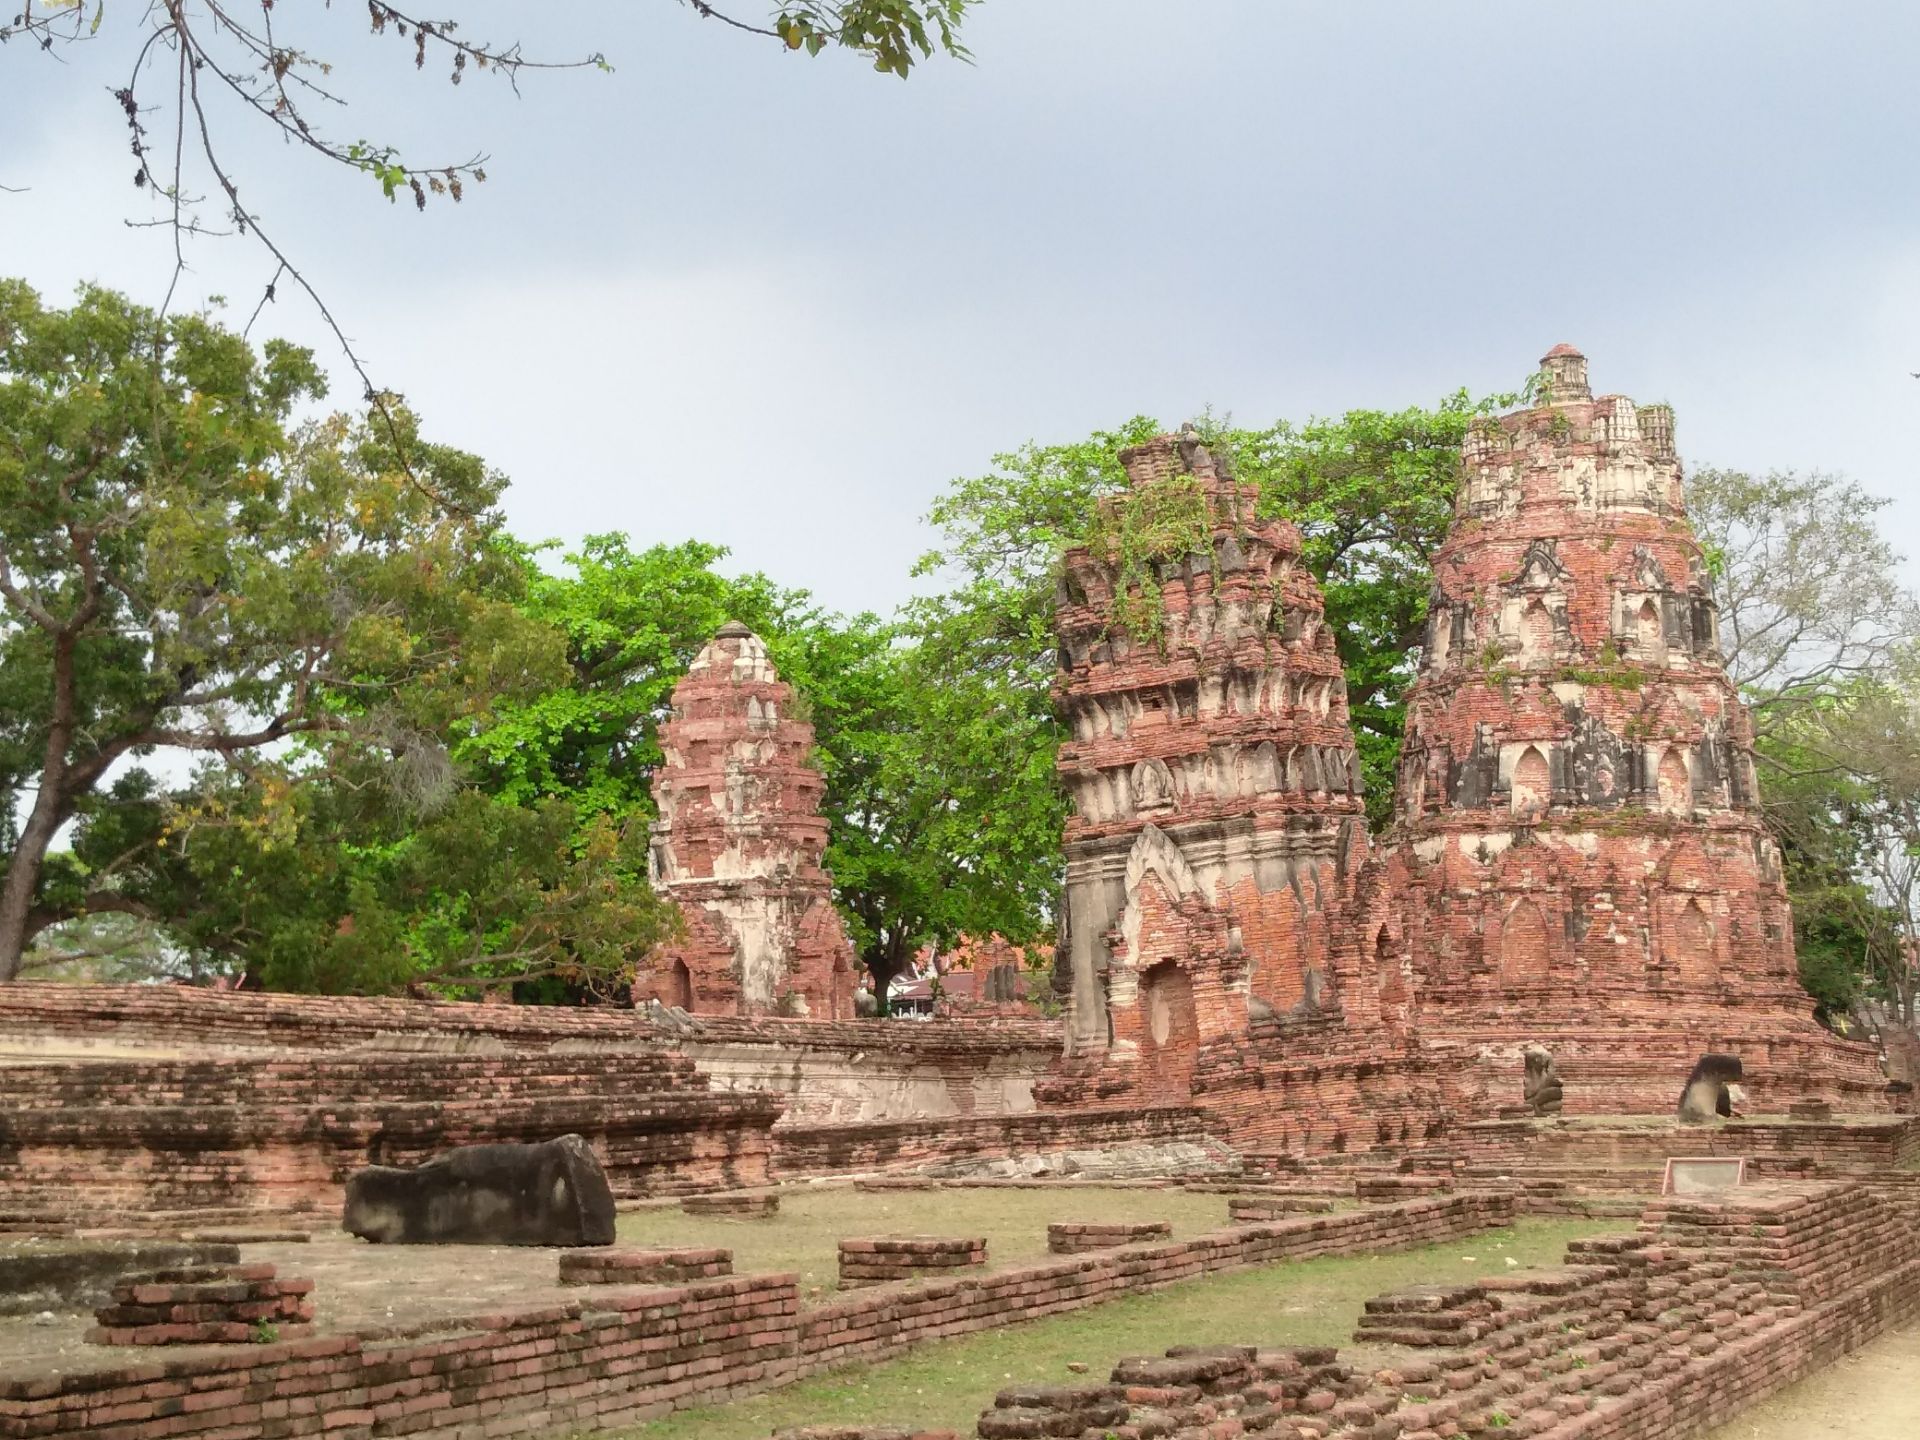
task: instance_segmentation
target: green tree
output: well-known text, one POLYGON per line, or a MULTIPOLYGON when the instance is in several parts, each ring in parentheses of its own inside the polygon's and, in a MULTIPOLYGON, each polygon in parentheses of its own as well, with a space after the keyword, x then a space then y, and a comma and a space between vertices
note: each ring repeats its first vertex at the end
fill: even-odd
POLYGON ((695 541, 635 550, 623 535, 589 536, 554 572, 540 567, 541 550, 523 548, 517 555, 524 579, 523 608, 527 618, 557 631, 565 642, 565 682, 496 704, 486 722, 456 744, 454 754, 489 792, 522 805, 553 796, 574 803, 582 819, 653 814, 649 781, 661 758, 657 729, 667 715, 672 691, 694 657, 724 623, 736 619, 770 638, 825 621, 804 594, 783 589, 757 573, 730 579, 713 568, 727 555, 723 548, 695 541))
POLYGON ((414 800, 430 804, 449 779, 437 736, 483 724, 495 699, 558 675, 558 639, 515 607, 521 572, 497 544, 499 479, 470 455, 420 440, 407 413, 396 409, 413 468, 401 468, 389 435, 337 415, 288 432, 293 407, 322 393, 321 377, 306 351, 271 341, 259 351, 206 316, 159 317, 111 292, 87 288, 69 310, 48 309, 24 283, 0 282, 0 760, 10 795, 32 797, 12 827, 0 887, 0 980, 17 975, 27 944, 50 924, 124 904, 111 867, 88 868, 67 852, 49 859, 56 836, 72 822, 89 829, 115 797, 103 787, 116 767, 168 749, 244 767, 297 741, 302 765, 324 772, 383 755, 385 784, 420 788, 414 800))
POLYGON ((773 656, 810 699, 826 787, 823 804, 830 823, 827 864, 874 994, 884 1009, 889 989, 923 946, 998 933, 1017 943, 1029 943, 1043 930, 1054 890, 1063 801, 1051 777, 1051 747, 1035 744, 1035 725, 1052 734, 1052 716, 1035 714, 1028 695, 1010 686, 942 668, 937 655, 921 651, 899 625, 863 615, 848 622, 791 634, 773 656))
POLYGON ((1840 798, 1827 822, 1814 830, 1817 843, 1841 850, 1836 873, 1843 863, 1858 889, 1841 888, 1840 903, 1816 913, 1832 916, 1836 928, 1847 922, 1865 939, 1863 984, 1886 1006, 1895 1022, 1910 1029, 1920 1020, 1920 709, 1913 670, 1904 665, 1855 682, 1793 712, 1793 727, 1809 751, 1827 762, 1824 768, 1805 763, 1791 772, 1795 784, 1806 786, 1809 774, 1836 773, 1844 778, 1828 782, 1840 798))
POLYGON ((1755 742, 1762 776, 1761 796, 1765 816, 1780 845, 1787 888, 1793 908, 1799 977, 1826 1022, 1843 1028, 1859 1003, 1874 993, 1897 949, 1892 915, 1863 880, 1868 852, 1875 842, 1871 826, 1870 787, 1835 757, 1825 720, 1836 699, 1830 696, 1795 708, 1755 742))

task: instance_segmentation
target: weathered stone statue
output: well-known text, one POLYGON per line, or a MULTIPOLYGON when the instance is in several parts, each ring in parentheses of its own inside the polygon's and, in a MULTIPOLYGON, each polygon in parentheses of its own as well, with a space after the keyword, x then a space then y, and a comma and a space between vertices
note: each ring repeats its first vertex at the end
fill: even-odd
POLYGON ((1552 1053, 1538 1045, 1528 1045, 1524 1051, 1525 1071, 1523 1094, 1526 1105, 1533 1114, 1541 1116, 1560 1114, 1563 1102, 1563 1087, 1552 1053))
POLYGON ((1709 1053, 1701 1057, 1688 1078, 1678 1104, 1678 1118, 1682 1123, 1695 1124, 1711 1123, 1716 1117, 1729 1118, 1733 1115, 1733 1104, 1741 1098, 1738 1082, 1744 1077, 1740 1057, 1726 1054, 1709 1053))
POLYGON ((415 1168, 368 1166, 348 1177, 342 1226, 347 1232, 375 1243, 416 1244, 480 1244, 579 1247, 611 1244, 614 1239, 615 1205, 604 1170, 584 1138, 571 1134, 544 1143, 479 1145, 458 1148, 415 1168))

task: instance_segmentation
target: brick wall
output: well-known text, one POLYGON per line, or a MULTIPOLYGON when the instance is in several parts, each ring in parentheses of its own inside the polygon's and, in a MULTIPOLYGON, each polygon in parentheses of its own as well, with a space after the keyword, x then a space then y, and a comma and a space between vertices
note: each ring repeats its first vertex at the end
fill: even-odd
POLYGON ((71 1436, 107 1440, 278 1440, 323 1433, 349 1440, 406 1435, 477 1436, 605 1428, 762 1390, 850 1360, 882 1358, 917 1343, 1080 1308, 1194 1276, 1288 1259, 1430 1243, 1512 1221, 1511 1196, 1479 1192, 1229 1230, 1188 1240, 1054 1260, 982 1277, 879 1290, 801 1312, 794 1275, 731 1277, 671 1288, 617 1291, 563 1306, 438 1322, 407 1338, 343 1336, 214 1352, 184 1352, 167 1364, 68 1369, 66 1374, 0 1379, 0 1437, 71 1436))
POLYGON ((355 1048, 404 1036, 415 1042, 436 1036, 450 1048, 495 1040, 515 1050, 546 1050, 558 1045, 618 1045, 741 1044, 856 1051, 877 1049, 921 1060, 940 1053, 1057 1048, 1058 1027, 1047 1021, 1001 1017, 937 1027, 892 1021, 817 1022, 761 1017, 699 1016, 681 1030, 656 1026, 643 1011, 614 1007, 546 1007, 431 1000, 220 991, 178 986, 90 985, 17 980, 0 988, 0 1048, 32 1049, 65 1041, 81 1052, 91 1045, 136 1046, 163 1049, 309 1051, 355 1048))
POLYGON ((1073 1112, 1050 1110, 1018 1115, 982 1116, 845 1125, 778 1127, 773 1131, 776 1167, 782 1176, 843 1173, 944 1160, 986 1159, 1072 1150, 1091 1150, 1143 1143, 1196 1140, 1209 1132, 1209 1123, 1193 1106, 1092 1108, 1073 1112))
POLYGON ((196 1060, 130 1059, 15 1065, 5 1071, 16 1102, 0 1114, 0 1201, 34 1206, 57 1194, 69 1210, 336 1208, 348 1173, 367 1163, 413 1164, 461 1144, 542 1141, 577 1132, 592 1143, 618 1196, 635 1196, 767 1183, 779 1099, 759 1093, 715 1094, 686 1058, 662 1052, 598 1052, 501 1055, 383 1052, 347 1056, 331 1051, 278 1060, 233 1052, 196 1060))

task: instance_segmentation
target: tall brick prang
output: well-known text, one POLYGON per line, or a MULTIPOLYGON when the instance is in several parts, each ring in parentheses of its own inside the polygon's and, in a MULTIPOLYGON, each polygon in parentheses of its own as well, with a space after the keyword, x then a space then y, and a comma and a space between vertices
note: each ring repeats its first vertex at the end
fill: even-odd
POLYGON ((1367 839, 1343 673, 1315 579, 1299 564, 1301 537, 1290 523, 1256 517, 1257 487, 1236 481, 1196 437, 1184 432, 1121 452, 1131 489, 1103 501, 1094 541, 1067 553, 1057 618, 1063 668, 1057 691, 1072 733, 1057 762, 1074 804, 1065 835, 1067 887, 1060 963, 1071 992, 1068 1050, 1133 1072, 1149 1099, 1180 1100, 1190 1091, 1198 1052, 1275 1016, 1336 1013, 1357 1001, 1341 963, 1352 927, 1349 902, 1367 839), (1145 560, 1120 553, 1131 542, 1145 560))
POLYGON ((699 1013, 784 1014, 836 1020, 853 1016, 854 955, 831 899, 831 880, 821 865, 829 831, 819 809, 824 780, 811 763, 814 728, 797 710, 793 691, 776 675, 763 642, 743 625, 729 622, 700 653, 673 692, 671 717, 660 729, 664 761, 652 788, 660 812, 653 833, 652 864, 654 884, 681 907, 686 934, 654 954, 634 993, 699 1013))
POLYGON ((1812 1003, 1799 985, 1780 856, 1759 815, 1751 723, 1725 671, 1703 554, 1686 515, 1671 409, 1590 393, 1585 357, 1563 344, 1544 357, 1542 402, 1473 428, 1465 444, 1454 526, 1438 554, 1424 656, 1410 699, 1393 834, 1370 879, 1368 948, 1384 989, 1454 1082, 1450 1095, 1468 1115, 1520 1102, 1524 1044, 1539 1039, 1557 1054, 1570 1111, 1665 1111, 1692 1062, 1705 1051, 1737 1052, 1766 1103, 1818 1092, 1873 1103, 1881 1084, 1870 1051, 1835 1040, 1812 1020, 1812 1003))

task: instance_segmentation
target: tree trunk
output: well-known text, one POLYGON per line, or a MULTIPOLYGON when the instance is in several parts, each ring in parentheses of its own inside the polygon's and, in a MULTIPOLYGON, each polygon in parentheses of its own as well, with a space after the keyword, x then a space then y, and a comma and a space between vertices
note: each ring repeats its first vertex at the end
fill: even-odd
POLYGON ((866 966, 873 989, 876 1018, 888 1018, 891 1012, 888 994, 892 977, 891 968, 884 950, 875 950, 866 960, 866 966))
POLYGON ((29 928, 45 857, 60 826, 61 804, 44 782, 42 788, 9 862, 4 882, 0 887, 0 982, 15 980, 22 968, 24 951, 31 938, 29 928))
POLYGON ((72 629, 55 634, 52 647, 53 695, 36 801, 10 858, 4 883, 0 883, 0 982, 12 981, 19 975, 29 938, 29 926, 45 857, 65 815, 67 786, 71 777, 69 755, 77 710, 74 667, 76 642, 72 629))
POLYGON ((888 996, 891 984, 907 967, 902 952, 904 945, 899 935, 889 935, 884 929, 871 950, 862 959, 873 984, 877 1017, 886 1018, 892 1013, 888 996))

